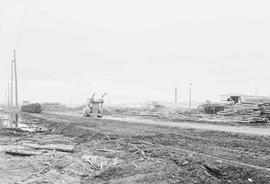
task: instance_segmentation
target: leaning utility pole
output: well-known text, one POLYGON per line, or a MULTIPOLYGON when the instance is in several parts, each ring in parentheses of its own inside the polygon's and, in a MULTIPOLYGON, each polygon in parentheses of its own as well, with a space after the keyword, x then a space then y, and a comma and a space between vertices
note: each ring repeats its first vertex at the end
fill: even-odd
POLYGON ((192 83, 189 83, 189 109, 191 109, 191 91, 192 83))

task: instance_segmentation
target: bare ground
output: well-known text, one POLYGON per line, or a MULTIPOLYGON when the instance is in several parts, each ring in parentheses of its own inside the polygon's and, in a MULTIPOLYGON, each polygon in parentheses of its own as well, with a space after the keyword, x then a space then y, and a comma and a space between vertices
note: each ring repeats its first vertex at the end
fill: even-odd
MULTIPOLYGON (((230 132, 233 133, 250 134, 266 136, 270 136, 270 126, 268 125, 263 124, 263 126, 259 124, 254 124, 252 127, 250 123, 249 126, 245 124, 225 124, 215 123, 211 122, 211 123, 204 122, 204 123, 200 122, 184 121, 174 121, 174 122, 166 120, 159 120, 161 119, 154 120, 150 118, 143 118, 136 116, 131 117, 123 116, 106 116, 102 119, 111 120, 122 121, 128 123, 134 123, 143 124, 156 125, 172 127, 185 128, 189 128, 207 130, 230 132)), ((59 115, 72 116, 76 117, 80 117, 83 115, 78 112, 66 112, 57 111, 53 112, 49 112, 49 113, 59 115)))
POLYGON ((48 152, 41 157, 45 160, 52 157, 52 154, 61 155, 59 158, 71 159, 79 160, 83 154, 92 154, 106 157, 107 158, 116 158, 122 161, 120 165, 102 170, 90 170, 79 173, 70 172, 70 170, 80 170, 73 168, 69 170, 65 169, 60 165, 55 163, 50 160, 50 164, 46 166, 38 164, 37 160, 42 156, 34 156, 30 159, 34 164, 29 166, 29 158, 10 156, 1 151, 1 179, 2 183, 8 183, 4 181, 15 181, 23 183, 46 180, 45 176, 53 181, 53 177, 59 176, 66 184, 65 178, 73 178, 72 183, 269 183, 270 179, 270 137, 250 134, 241 134, 229 132, 212 130, 207 130, 199 128, 179 127, 148 123, 139 123, 102 119, 92 119, 72 116, 68 116, 52 114, 45 114, 37 115, 24 114, 24 119, 27 123, 35 120, 37 124, 45 126, 50 129, 50 133, 41 134, 35 133, 23 133, 14 132, 1 128, 1 142, 2 148, 6 145, 27 141, 65 143, 76 145, 74 153, 64 154, 56 152, 52 153, 48 152), (63 178, 56 174, 60 173, 67 176, 63 178), (20 167, 16 163, 21 163, 20 167))

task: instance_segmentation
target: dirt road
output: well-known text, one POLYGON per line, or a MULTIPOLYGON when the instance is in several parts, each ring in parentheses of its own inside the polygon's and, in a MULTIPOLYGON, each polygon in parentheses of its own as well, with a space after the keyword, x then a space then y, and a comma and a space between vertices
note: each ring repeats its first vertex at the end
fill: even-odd
POLYGON ((251 134, 265 136, 270 136, 270 128, 260 127, 240 126, 240 127, 228 125, 221 125, 207 124, 191 122, 180 122, 160 121, 162 120, 156 121, 147 119, 133 118, 124 117, 126 118, 107 116, 109 117, 104 117, 104 119, 122 121, 130 123, 140 123, 154 125, 167 126, 172 127, 185 128, 189 128, 206 130, 221 131, 234 133, 238 133, 251 134))
MULTIPOLYGON (((189 121, 183 122, 184 121, 179 122, 175 122, 159 120, 144 119, 136 117, 120 117, 108 116, 104 116, 103 119, 110 120, 122 121, 128 123, 135 123, 153 125, 166 126, 170 127, 187 128, 198 129, 205 130, 220 131, 235 133, 250 134, 264 136, 270 136, 270 128, 268 127, 262 127, 242 126, 244 125, 239 126, 225 125, 220 125, 211 123, 207 123, 187 122, 189 121)), ((83 117, 81 116, 83 115, 78 112, 60 112, 54 111, 56 112, 48 112, 51 113, 61 115, 65 115, 79 117, 83 117)))
POLYGON ((65 183, 154 183, 252 183, 270 183, 270 137, 247 134, 241 134, 201 129, 191 129, 187 127, 167 126, 166 121, 164 126, 157 123, 136 123, 128 119, 120 120, 83 118, 73 114, 62 115, 49 113, 33 114, 23 113, 22 118, 25 122, 47 127, 49 131, 45 133, 32 133, 16 132, 0 127, 0 148, 11 145, 18 146, 26 144, 30 145, 63 144, 74 145, 74 153, 63 153, 56 151, 41 150, 43 154, 30 157, 9 156, 0 150, 0 173, 4 173, 0 179, 0 183, 8 183, 5 181, 20 181, 19 183, 30 183, 38 182, 57 183, 56 180, 65 183), (90 165, 82 159, 90 155, 105 161, 108 164, 112 162, 113 166, 98 167, 94 164, 90 165))

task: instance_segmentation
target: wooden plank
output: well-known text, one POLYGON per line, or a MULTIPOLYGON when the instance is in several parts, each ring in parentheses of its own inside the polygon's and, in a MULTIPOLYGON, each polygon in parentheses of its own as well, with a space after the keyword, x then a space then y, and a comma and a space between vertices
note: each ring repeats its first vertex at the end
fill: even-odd
POLYGON ((55 150, 65 152, 73 152, 74 150, 74 146, 72 145, 56 144, 50 144, 42 145, 30 143, 23 143, 24 146, 30 147, 36 149, 40 149, 55 150))
POLYGON ((17 148, 13 149, 5 150, 5 153, 8 154, 18 156, 31 156, 41 154, 43 153, 40 151, 33 151, 21 149, 15 149, 17 148))

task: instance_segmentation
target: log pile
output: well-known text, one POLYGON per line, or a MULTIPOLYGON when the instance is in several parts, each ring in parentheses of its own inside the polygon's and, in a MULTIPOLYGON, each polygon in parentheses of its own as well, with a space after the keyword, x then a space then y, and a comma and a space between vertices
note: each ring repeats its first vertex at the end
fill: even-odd
POLYGON ((264 114, 262 110, 264 108, 265 108, 264 106, 260 107, 260 105, 256 104, 238 104, 236 105, 228 105, 226 109, 223 111, 216 113, 219 115, 225 116, 229 117, 233 119, 238 119, 238 122, 253 123, 265 123, 269 122, 269 120, 264 114))
POLYGON ((264 104, 260 104, 258 105, 263 116, 268 117, 266 118, 270 119, 270 103, 262 103, 264 104))
POLYGON ((215 114, 221 111, 224 111, 226 107, 224 104, 214 103, 205 103, 207 104, 203 104, 199 106, 198 107, 199 111, 204 113, 211 114, 215 114))
POLYGON ((208 103, 201 105, 198 107, 199 111, 208 114, 215 114, 218 119, 230 120, 234 122, 247 123, 268 123, 270 119, 270 103, 254 104, 244 104, 246 103, 238 104, 227 104, 211 103, 208 103))
POLYGON ((257 116, 261 114, 260 110, 257 105, 243 104, 238 104, 234 105, 230 104, 231 105, 227 105, 225 110, 222 111, 217 114, 227 116, 236 115, 252 115, 257 116))
POLYGON ((34 104, 23 105, 21 108, 21 109, 23 112, 34 113, 38 113, 42 112, 42 108, 41 104, 37 103, 32 103, 34 104))

